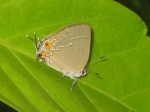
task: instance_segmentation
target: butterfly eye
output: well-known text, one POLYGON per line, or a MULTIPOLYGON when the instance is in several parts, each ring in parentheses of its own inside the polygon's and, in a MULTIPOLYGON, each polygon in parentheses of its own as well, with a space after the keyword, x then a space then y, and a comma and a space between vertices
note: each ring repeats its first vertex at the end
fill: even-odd
POLYGON ((45 43, 45 48, 47 49, 51 48, 51 43, 52 42, 48 41, 45 43))
POLYGON ((46 56, 46 51, 45 53, 44 51, 40 53, 39 56, 45 58, 46 56))

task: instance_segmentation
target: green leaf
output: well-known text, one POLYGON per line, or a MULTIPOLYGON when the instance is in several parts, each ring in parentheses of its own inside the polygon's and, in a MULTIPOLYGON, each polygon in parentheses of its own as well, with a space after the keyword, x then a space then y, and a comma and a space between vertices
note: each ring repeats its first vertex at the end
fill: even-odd
POLYGON ((26 0, 0 0, 0 49, 1 53, 0 58, 0 99, 20 112, 48 112, 63 111, 72 112, 76 111, 85 112, 148 112, 150 111, 150 53, 149 51, 150 47, 150 41, 149 37, 146 37, 147 29, 144 23, 137 15, 126 8, 115 2, 110 0, 76 0, 72 1, 68 0, 26 0), (87 23, 91 26, 92 32, 92 42, 91 51, 87 76, 79 78, 71 93, 70 88, 73 81, 67 77, 58 82, 57 79, 61 77, 62 73, 58 72, 44 64, 36 61, 35 54, 34 42, 24 36, 27 34, 33 37, 34 32, 42 39, 42 35, 48 35, 56 31, 65 26, 74 23, 87 23), (107 60, 102 62, 98 59, 103 56, 106 56, 107 60), (98 73, 102 79, 91 73, 92 72, 98 73))

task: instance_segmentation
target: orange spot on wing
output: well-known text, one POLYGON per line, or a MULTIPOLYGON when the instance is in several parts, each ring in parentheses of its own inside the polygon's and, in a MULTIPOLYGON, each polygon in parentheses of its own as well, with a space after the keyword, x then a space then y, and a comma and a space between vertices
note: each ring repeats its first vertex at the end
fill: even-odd
POLYGON ((48 41, 45 43, 45 48, 47 49, 51 48, 51 43, 52 42, 48 41))
POLYGON ((40 53, 40 56, 44 58, 46 57, 46 51, 45 53, 44 51, 40 53))

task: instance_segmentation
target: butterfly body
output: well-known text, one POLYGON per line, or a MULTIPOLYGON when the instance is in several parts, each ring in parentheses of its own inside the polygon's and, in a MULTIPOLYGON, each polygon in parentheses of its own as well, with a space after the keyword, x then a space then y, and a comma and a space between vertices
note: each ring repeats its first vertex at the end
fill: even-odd
POLYGON ((36 57, 38 61, 44 62, 49 66, 53 68, 58 71, 62 72, 65 76, 67 76, 76 81, 77 78, 85 75, 86 74, 86 70, 85 67, 88 61, 90 53, 91 37, 91 30, 88 24, 74 24, 65 27, 54 33, 45 37, 42 41, 35 39, 36 53, 36 57))

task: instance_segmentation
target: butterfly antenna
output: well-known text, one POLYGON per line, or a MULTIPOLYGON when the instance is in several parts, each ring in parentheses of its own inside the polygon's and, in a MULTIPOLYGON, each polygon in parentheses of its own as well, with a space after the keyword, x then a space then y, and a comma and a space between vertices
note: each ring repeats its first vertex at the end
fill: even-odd
POLYGON ((103 78, 99 75, 99 73, 91 71, 92 70, 88 70, 86 71, 92 74, 101 79, 103 78))
POLYGON ((100 57, 99 59, 92 63, 87 65, 86 68, 92 66, 90 65, 94 65, 100 62, 108 60, 105 56, 100 57))

